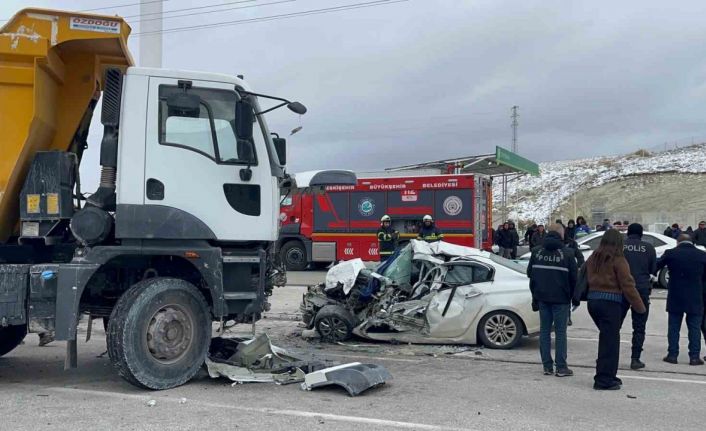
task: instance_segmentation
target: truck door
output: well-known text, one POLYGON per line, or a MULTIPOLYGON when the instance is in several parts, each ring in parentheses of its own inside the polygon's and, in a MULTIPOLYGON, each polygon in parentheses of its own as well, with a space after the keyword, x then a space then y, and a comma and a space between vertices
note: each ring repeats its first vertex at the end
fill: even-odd
POLYGON ((269 167, 265 136, 258 122, 254 124, 252 142, 236 138, 235 127, 236 104, 238 97, 233 84, 207 81, 185 81, 172 78, 150 77, 149 83, 146 137, 145 188, 144 205, 171 207, 189 214, 204 223, 218 240, 257 240, 276 241, 279 193, 269 167), (187 112, 174 108, 169 98, 180 92, 198 96, 197 106, 187 112))

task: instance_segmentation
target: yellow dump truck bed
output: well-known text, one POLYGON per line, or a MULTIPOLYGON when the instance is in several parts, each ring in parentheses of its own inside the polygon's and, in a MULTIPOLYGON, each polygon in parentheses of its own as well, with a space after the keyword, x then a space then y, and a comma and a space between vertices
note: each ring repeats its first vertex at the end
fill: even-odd
POLYGON ((107 66, 128 67, 134 63, 126 45, 130 28, 122 18, 98 15, 39 9, 24 9, 18 13, 0 29, 0 241, 4 242, 15 233, 18 219, 18 198, 26 175, 35 153, 39 151, 56 150, 67 151, 90 103, 102 86, 103 72, 107 66))

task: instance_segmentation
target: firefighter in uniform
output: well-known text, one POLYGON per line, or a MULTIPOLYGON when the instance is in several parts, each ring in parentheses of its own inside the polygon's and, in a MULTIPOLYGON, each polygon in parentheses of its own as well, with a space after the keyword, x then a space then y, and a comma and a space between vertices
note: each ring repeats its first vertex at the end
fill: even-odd
POLYGON ((422 220, 423 222, 418 234, 417 240, 423 240, 429 243, 439 241, 443 239, 443 234, 435 225, 433 219, 430 215, 425 215, 422 220))
POLYGON ((632 276, 635 281, 635 286, 646 308, 646 312, 641 314, 632 311, 632 325, 633 329, 632 344, 631 369, 635 370, 640 369, 646 366, 640 359, 645 338, 646 325, 649 314, 650 295, 651 287, 651 274, 656 273, 656 252, 653 246, 647 242, 642 240, 643 234, 643 226, 637 223, 628 225, 627 238, 624 243, 624 255, 628 262, 632 276))
POLYGON ((397 247, 399 236, 399 232, 395 230, 391 226, 391 219, 388 215, 384 215, 381 219, 381 226, 377 232, 377 236, 379 243, 379 254, 381 262, 385 262, 394 252, 397 247))

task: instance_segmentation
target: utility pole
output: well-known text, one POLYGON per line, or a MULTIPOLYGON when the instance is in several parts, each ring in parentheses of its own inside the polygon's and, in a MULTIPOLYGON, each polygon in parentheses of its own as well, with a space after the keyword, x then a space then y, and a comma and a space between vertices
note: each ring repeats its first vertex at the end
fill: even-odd
POLYGON ((162 68, 162 39, 163 21, 162 16, 163 10, 161 1, 147 0, 140 0, 140 32, 145 34, 140 35, 139 64, 143 67, 147 67, 162 68))
POLYGON ((516 105, 511 108, 512 112, 511 116, 512 120, 511 127, 512 125, 512 152, 518 153, 517 133, 518 123, 519 114, 518 113, 519 106, 516 105))

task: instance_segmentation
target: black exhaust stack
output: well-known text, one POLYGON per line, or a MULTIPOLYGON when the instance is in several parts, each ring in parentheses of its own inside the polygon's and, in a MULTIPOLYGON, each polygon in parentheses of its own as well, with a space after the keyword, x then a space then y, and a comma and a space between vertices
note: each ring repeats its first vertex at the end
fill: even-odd
POLYGON ((87 204, 108 211, 115 211, 116 201, 116 188, 119 126, 122 89, 123 75, 121 70, 116 68, 106 69, 105 84, 103 95, 101 122, 104 127, 104 134, 102 139, 100 156, 101 176, 98 190, 87 199, 87 204))

